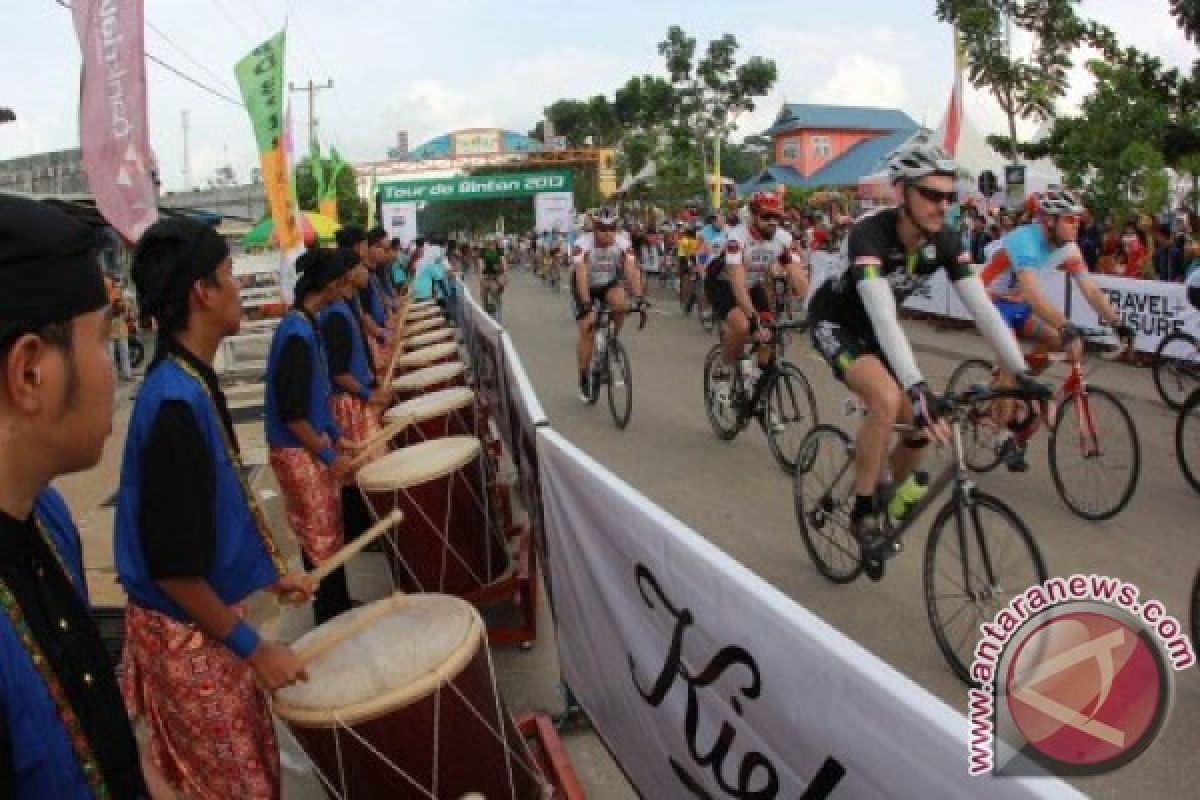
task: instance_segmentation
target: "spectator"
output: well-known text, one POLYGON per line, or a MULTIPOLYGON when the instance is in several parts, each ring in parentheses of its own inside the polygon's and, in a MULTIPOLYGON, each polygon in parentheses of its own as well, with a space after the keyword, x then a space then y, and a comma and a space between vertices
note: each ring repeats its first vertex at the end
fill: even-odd
POLYGON ((123 381, 133 380, 128 341, 129 330, 128 319, 128 307, 125 300, 120 278, 114 274, 105 278, 106 287, 110 303, 108 312, 110 345, 114 372, 123 381))
POLYGON ((1172 235, 1171 227, 1165 223, 1160 223, 1154 227, 1154 239, 1153 266, 1154 272, 1159 280, 1168 282, 1181 279, 1183 271, 1183 250, 1181 244, 1172 235))
POLYGON ((1131 278, 1144 278, 1143 271, 1147 259, 1148 249, 1143 239, 1143 235, 1133 220, 1126 223, 1121 239, 1121 249, 1119 257, 1119 274, 1124 277, 1131 278))
POLYGON ((1090 271, 1097 272, 1101 249, 1102 232, 1095 219, 1094 214, 1090 208, 1085 207, 1077 238, 1078 244, 1090 271))
POLYGON ((1109 225, 1102 235, 1100 247, 1100 254, 1097 264, 1097 271, 1103 274, 1120 275, 1120 256, 1121 242, 1115 231, 1109 225))
POLYGON ((985 248, 993 239, 987 230, 986 221, 982 215, 975 213, 970 216, 970 223, 971 227, 969 239, 969 250, 973 264, 982 264, 986 262, 985 248))

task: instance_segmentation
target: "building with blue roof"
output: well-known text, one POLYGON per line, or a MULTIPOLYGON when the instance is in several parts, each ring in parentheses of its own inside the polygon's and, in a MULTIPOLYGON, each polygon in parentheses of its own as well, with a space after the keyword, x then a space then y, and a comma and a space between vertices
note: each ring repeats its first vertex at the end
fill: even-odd
POLYGON ((859 179, 880 171, 887 155, 919 132, 920 126, 905 113, 896 109, 808 104, 785 104, 771 127, 763 132, 772 138, 774 163, 757 176, 739 187, 743 193, 780 184, 807 188, 857 185, 859 179))
POLYGON ((542 143, 525 135, 516 132, 492 128, 473 128, 455 131, 434 138, 409 152, 407 160, 416 161, 459 158, 469 156, 500 154, 514 154, 540 152, 545 149, 542 143))

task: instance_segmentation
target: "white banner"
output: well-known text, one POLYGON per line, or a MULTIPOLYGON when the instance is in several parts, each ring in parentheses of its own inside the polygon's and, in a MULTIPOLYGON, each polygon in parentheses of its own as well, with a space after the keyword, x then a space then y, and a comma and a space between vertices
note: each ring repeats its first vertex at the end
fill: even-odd
POLYGON ((545 426, 537 432, 560 654, 564 678, 643 798, 909 798, 936 799, 1083 797, 1055 779, 972 778, 967 775, 968 725, 965 718, 770 586, 605 469, 545 426))
POLYGON ((535 221, 535 228, 537 232, 553 231, 565 233, 571 230, 573 212, 573 192, 545 192, 534 195, 535 221))
POLYGON ((419 236, 417 220, 417 204, 413 202, 382 202, 381 207, 381 224, 388 232, 389 237, 394 238, 398 237, 404 245, 408 245, 419 236))

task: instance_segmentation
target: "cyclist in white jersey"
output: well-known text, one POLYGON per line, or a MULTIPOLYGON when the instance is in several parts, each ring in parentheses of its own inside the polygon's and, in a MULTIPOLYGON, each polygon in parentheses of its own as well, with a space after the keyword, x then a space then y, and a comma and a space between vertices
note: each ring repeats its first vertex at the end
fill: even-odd
MULTIPOLYGON (((727 369, 738 363, 749 336, 764 346, 769 340, 769 332, 760 327, 760 319, 769 319, 771 304, 768 290, 770 275, 781 271, 787 274, 793 296, 803 297, 807 295, 808 279, 806 265, 793 255, 791 235, 778 226, 782 216, 782 205, 777 195, 761 192, 752 195, 750 202, 751 219, 749 224, 735 226, 727 232, 723 254, 712 262, 707 270, 705 288, 710 304, 725 324, 722 340, 722 360, 727 369)), ((759 367, 764 367, 769 356, 769 349, 762 345, 758 349, 759 367)))
POLYGON ((604 208, 593 218, 592 233, 579 237, 574 250, 574 279, 572 283, 578 332, 577 361, 581 399, 588 402, 588 385, 593 343, 592 333, 597 317, 594 304, 602 300, 612 310, 613 319, 619 331, 626 313, 627 299, 622 278, 629 284, 635 296, 634 308, 639 307, 644 303, 640 272, 628 237, 617 231, 617 218, 610 209, 604 208))

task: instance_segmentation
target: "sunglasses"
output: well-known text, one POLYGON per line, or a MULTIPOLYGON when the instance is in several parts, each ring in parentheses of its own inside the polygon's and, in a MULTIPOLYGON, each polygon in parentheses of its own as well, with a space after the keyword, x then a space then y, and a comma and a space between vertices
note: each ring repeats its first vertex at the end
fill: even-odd
POLYGON ((913 188, 926 200, 932 204, 938 204, 942 202, 952 205, 958 203, 958 194, 955 190, 947 191, 941 191, 918 184, 913 184, 913 188))

